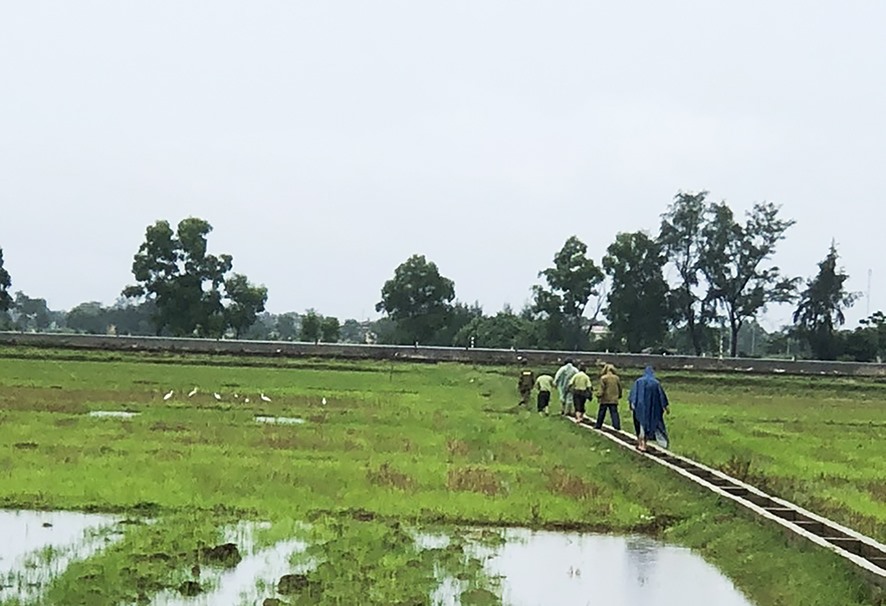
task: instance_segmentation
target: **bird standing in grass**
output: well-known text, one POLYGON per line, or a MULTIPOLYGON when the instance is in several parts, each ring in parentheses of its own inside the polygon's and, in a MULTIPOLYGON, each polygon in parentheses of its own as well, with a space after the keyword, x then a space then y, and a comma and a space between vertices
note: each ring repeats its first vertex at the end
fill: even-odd
POLYGON ((165 401, 171 399, 174 394, 174 390, 171 390, 163 396, 163 400, 165 401))
POLYGON ((272 401, 271 398, 270 398, 263 393, 261 393, 260 396, 261 400, 266 402, 270 402, 272 401))
POLYGON ((187 394, 189 398, 192 397, 198 392, 198 388, 196 386, 187 394))

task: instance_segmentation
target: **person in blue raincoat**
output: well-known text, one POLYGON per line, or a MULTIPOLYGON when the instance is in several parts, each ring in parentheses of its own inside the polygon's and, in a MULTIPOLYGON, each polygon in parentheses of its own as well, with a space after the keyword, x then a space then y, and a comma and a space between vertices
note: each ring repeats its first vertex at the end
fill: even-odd
POLYGON ((647 366, 643 376, 636 380, 631 388, 628 400, 634 417, 634 425, 638 440, 637 449, 646 452, 647 439, 651 438, 664 448, 668 448, 669 442, 667 431, 664 420, 664 415, 669 413, 669 403, 665 392, 659 381, 655 376, 651 366, 647 366))

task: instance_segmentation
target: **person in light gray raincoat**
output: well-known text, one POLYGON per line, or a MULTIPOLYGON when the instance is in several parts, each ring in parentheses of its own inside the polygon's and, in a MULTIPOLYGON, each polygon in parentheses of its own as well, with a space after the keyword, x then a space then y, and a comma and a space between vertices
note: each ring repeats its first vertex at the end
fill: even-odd
POLYGON ((561 415, 568 415, 570 416, 574 414, 574 407, 572 395, 568 388, 570 382, 572 378, 578 371, 571 359, 567 358, 563 366, 558 369, 554 377, 554 382, 557 388, 561 405, 561 415))

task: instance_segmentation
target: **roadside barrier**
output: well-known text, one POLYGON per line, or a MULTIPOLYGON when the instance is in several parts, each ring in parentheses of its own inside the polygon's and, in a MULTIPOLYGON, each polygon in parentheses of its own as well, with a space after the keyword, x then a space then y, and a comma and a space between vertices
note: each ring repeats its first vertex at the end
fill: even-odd
POLYGON ((527 350, 397 345, 381 345, 338 343, 309 343, 286 341, 266 341, 133 336, 90 335, 86 334, 0 332, 0 345, 80 350, 133 351, 267 357, 358 359, 422 362, 426 363, 447 362, 496 365, 512 365, 523 360, 535 366, 558 366, 566 357, 590 364, 611 363, 620 368, 642 368, 650 364, 658 370, 759 374, 781 374, 811 376, 849 376, 886 378, 886 364, 869 363, 745 358, 729 358, 617 353, 584 351, 527 350))

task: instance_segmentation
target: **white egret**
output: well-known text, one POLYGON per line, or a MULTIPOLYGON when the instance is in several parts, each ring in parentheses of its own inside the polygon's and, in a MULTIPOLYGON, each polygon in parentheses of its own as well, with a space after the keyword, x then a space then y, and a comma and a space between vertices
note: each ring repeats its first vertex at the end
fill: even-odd
POLYGON ((187 394, 189 398, 193 396, 198 392, 198 388, 196 386, 187 394))
POLYGON ((163 396, 163 400, 169 400, 174 394, 174 390, 171 390, 163 396))
POLYGON ((260 396, 261 400, 266 402, 270 402, 272 401, 271 398, 270 398, 263 393, 261 393, 260 396))

